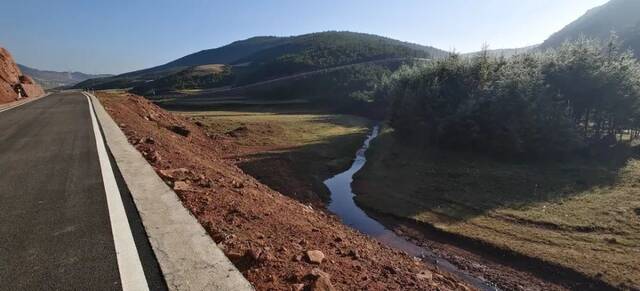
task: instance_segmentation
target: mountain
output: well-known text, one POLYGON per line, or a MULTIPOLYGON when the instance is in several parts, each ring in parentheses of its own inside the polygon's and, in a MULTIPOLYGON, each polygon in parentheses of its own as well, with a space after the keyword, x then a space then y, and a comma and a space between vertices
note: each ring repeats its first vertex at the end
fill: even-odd
POLYGON ((79 72, 60 72, 54 71, 40 70, 32 68, 19 64, 18 65, 19 69, 24 73, 32 77, 39 84, 46 89, 50 89, 58 87, 71 86, 83 81, 94 78, 108 77, 113 75, 101 74, 96 75, 92 74, 87 74, 79 72))
POLYGON ((5 49, 0 47, 0 104, 11 102, 24 97, 36 97, 45 93, 40 86, 33 81, 33 79, 26 75, 24 75, 16 64, 10 53, 5 49))
POLYGON ((288 37, 276 37, 270 36, 256 37, 234 42, 228 45, 191 54, 160 66, 106 78, 88 80, 77 85, 76 88, 89 87, 98 89, 135 87, 151 81, 177 73, 193 66, 214 64, 231 65, 238 84, 260 81, 292 74, 349 64, 391 58, 428 58, 445 56, 446 52, 432 47, 413 44, 375 35, 350 32, 329 31, 288 37))
MULTIPOLYGON (((533 45, 519 48, 497 49, 491 49, 485 50, 489 56, 499 57, 503 57, 507 58, 519 54, 521 54, 533 51, 539 47, 539 45, 533 45)), ((463 54, 463 56, 472 57, 476 56, 482 53, 483 51, 474 52, 463 54)))
POLYGON ((263 50, 277 46, 282 43, 287 38, 268 36, 259 36, 240 41, 237 41, 225 46, 219 48, 204 50, 191 54, 168 63, 164 65, 152 68, 150 70, 154 71, 175 67, 188 67, 206 64, 235 64, 239 60, 263 50))
POLYGON ((582 16, 548 38, 541 46, 541 48, 548 48, 557 47, 567 40, 575 40, 582 36, 598 39, 604 41, 609 40, 612 32, 615 32, 624 46, 631 49, 635 52, 636 56, 640 56, 640 1, 636 0, 612 0, 601 6, 591 9, 582 16))

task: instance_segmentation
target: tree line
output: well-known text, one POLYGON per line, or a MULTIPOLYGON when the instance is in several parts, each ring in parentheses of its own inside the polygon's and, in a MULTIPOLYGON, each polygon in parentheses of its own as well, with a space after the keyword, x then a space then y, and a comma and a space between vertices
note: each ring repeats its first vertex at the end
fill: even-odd
POLYGON ((401 60, 382 64, 360 64, 343 68, 339 70, 319 73, 296 80, 271 84, 271 85, 247 89, 244 94, 252 97, 270 100, 304 99, 314 106, 320 106, 335 112, 356 114, 378 119, 382 119, 386 113, 384 109, 386 103, 375 99, 375 94, 380 84, 405 62, 401 60))
POLYGON ((376 98, 386 100, 390 105, 390 122, 399 134, 414 137, 423 142, 449 149, 469 150, 507 157, 525 156, 530 157, 558 156, 586 149, 592 146, 614 144, 625 138, 637 137, 640 130, 640 65, 632 52, 620 48, 613 36, 608 43, 585 39, 565 43, 557 49, 540 52, 521 54, 508 58, 490 56, 486 51, 471 58, 453 54, 443 59, 403 67, 385 79, 376 94, 376 98))

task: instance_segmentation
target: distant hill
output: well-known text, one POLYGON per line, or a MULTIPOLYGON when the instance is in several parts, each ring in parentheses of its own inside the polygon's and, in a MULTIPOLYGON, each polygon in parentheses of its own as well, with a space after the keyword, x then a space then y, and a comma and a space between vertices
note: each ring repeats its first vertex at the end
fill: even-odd
POLYGON ((205 50, 185 56, 161 66, 155 67, 148 70, 151 71, 156 71, 174 67, 188 67, 206 64, 235 64, 241 59, 246 58, 260 51, 280 45, 288 38, 268 36, 259 36, 236 42, 218 48, 205 50))
MULTIPOLYGON (((487 50, 487 52, 489 56, 501 57, 510 57, 519 54, 530 52, 534 50, 540 46, 538 45, 532 45, 530 46, 518 48, 502 49, 491 49, 487 50)), ((464 54, 464 56, 471 56, 469 57, 475 56, 481 53, 481 51, 476 51, 478 52, 473 52, 464 54)))
POLYGON ((79 87, 90 87, 98 89, 117 88, 128 88, 143 85, 151 81, 177 73, 194 66, 213 64, 231 65, 238 84, 244 84, 292 74, 343 65, 381 59, 411 57, 423 58, 440 57, 448 54, 436 48, 409 43, 375 35, 359 33, 330 31, 287 37, 255 37, 240 41, 218 48, 206 50, 191 54, 160 66, 106 78, 88 80, 75 86, 79 87))
POLYGON ((49 89, 59 87, 67 86, 71 86, 83 81, 94 78, 98 78, 111 76, 113 75, 101 74, 97 75, 81 73, 82 72, 60 72, 54 71, 40 70, 32 68, 22 65, 18 64, 18 66, 23 73, 30 76, 45 89, 49 89))
POLYGON ((615 32, 618 36, 623 45, 631 49, 635 52, 636 56, 640 56, 640 0, 612 0, 602 6, 596 7, 590 10, 584 15, 551 36, 540 47, 545 48, 557 47, 567 40, 574 40, 582 36, 599 39, 605 41, 610 38, 611 32, 615 32))

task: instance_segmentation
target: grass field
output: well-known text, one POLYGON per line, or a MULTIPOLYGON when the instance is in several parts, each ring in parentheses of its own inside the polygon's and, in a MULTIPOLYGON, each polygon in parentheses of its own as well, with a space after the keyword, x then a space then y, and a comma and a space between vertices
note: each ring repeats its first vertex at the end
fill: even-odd
POLYGON ((180 113, 202 123, 209 133, 225 136, 233 140, 238 147, 239 166, 246 172, 273 188, 285 194, 306 202, 321 202, 319 198, 326 200, 329 194, 321 181, 348 167, 356 151, 365 137, 371 122, 367 119, 350 115, 328 114, 305 110, 284 110, 268 106, 260 106, 235 110, 215 111, 185 112, 180 113))
POLYGON ((640 161, 632 157, 628 149, 615 157, 596 162, 579 161, 546 163, 506 163, 462 153, 454 153, 425 148, 409 147, 395 140, 393 132, 387 128, 374 142, 368 154, 368 162, 356 178, 357 203, 381 212, 430 224, 442 230, 486 242, 496 246, 567 267, 625 289, 640 286, 640 161))

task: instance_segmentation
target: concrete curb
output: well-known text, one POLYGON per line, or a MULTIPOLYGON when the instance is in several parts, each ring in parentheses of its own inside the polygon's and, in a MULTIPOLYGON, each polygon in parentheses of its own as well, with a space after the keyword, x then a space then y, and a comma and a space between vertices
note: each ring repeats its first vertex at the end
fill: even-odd
POLYGON ((107 144, 130 191, 163 274, 169 290, 254 290, 251 285, 228 259, 189 211, 184 207, 176 194, 164 183, 138 151, 130 145, 126 137, 95 96, 89 94, 98 120, 102 127, 107 144))

